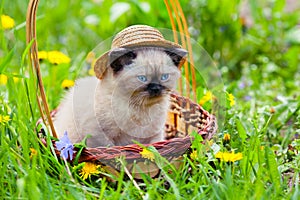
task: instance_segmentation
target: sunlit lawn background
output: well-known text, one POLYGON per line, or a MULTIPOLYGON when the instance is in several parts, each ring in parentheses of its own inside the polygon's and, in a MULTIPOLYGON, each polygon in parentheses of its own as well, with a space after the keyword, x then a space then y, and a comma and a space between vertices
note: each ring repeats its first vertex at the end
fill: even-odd
MULTIPOLYGON (((40 116, 35 98, 35 83, 30 79, 25 40, 25 19, 28 1, 20 0, 16 1, 2 0, 0 4, 1 21, 0 26, 0 146, 0 199, 91 199, 95 198, 120 199, 149 197, 151 199, 179 198, 196 199, 299 199, 300 133, 300 61, 300 11, 299 2, 290 0, 287 5, 284 0, 270 1, 249 0, 248 5, 236 0, 206 1, 202 0, 180 1, 188 21, 190 34, 211 56, 222 76, 227 99, 226 117, 224 123, 213 140, 203 144, 198 140, 194 142, 191 156, 185 156, 183 167, 176 172, 153 179, 146 176, 140 184, 140 191, 122 172, 117 182, 109 182, 105 179, 98 178, 91 173, 89 177, 82 175, 82 166, 71 167, 72 177, 68 174, 64 163, 57 161, 48 148, 41 146, 35 131, 35 124, 40 116), (228 156, 229 162, 215 157, 215 148, 222 152, 232 152, 228 156)), ((126 0, 122 1, 82 0, 56 1, 41 1, 38 9, 37 32, 39 50, 46 55, 41 63, 42 73, 50 108, 54 109, 58 104, 65 90, 63 86, 71 86, 75 79, 89 75, 88 53, 95 48, 97 44, 131 24, 146 24, 156 27, 171 28, 168 14, 163 1, 126 0), (58 60, 51 60, 51 56, 58 60)), ((198 102, 210 110, 211 96, 207 88, 198 88, 198 102)))

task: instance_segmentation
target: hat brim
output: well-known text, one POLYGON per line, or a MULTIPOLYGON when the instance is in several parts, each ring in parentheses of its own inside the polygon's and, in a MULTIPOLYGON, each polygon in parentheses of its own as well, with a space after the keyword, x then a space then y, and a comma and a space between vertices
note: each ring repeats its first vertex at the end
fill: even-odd
MULTIPOLYGON (((165 40, 157 41, 141 41, 135 40, 134 44, 133 42, 129 44, 120 46, 117 48, 130 48, 149 47, 156 47, 168 49, 177 48, 182 48, 182 46, 173 42, 165 40)), ((97 59, 94 65, 94 69, 96 76, 98 79, 102 79, 109 65, 109 53, 114 49, 111 49, 103 54, 99 57, 97 59)))

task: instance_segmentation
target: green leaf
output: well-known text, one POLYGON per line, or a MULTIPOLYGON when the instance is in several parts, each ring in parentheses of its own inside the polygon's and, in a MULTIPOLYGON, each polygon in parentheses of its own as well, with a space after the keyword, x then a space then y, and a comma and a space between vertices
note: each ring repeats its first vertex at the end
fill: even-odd
POLYGON ((285 7, 286 1, 287 0, 276 0, 275 2, 274 0, 274 5, 272 9, 272 11, 276 14, 282 12, 285 7))
POLYGON ((87 147, 87 139, 91 137, 91 135, 89 134, 85 136, 83 140, 79 143, 74 144, 74 147, 79 149, 77 152, 76 156, 74 160, 74 164, 77 165, 80 157, 83 150, 83 149, 87 147))
POLYGON ((33 39, 31 42, 30 40, 30 42, 26 47, 22 55, 21 63, 21 67, 23 67, 25 62, 26 56, 27 56, 30 49, 34 41, 33 39))
POLYGON ((266 149, 265 156, 268 168, 272 183, 273 183, 276 190, 277 191, 279 192, 281 189, 280 184, 281 186, 280 179, 281 181, 281 177, 279 173, 278 166, 274 152, 269 148, 268 147, 264 149, 266 149))
POLYGON ((238 133, 241 138, 244 143, 247 137, 247 134, 245 129, 243 125, 239 119, 237 117, 235 121, 236 123, 238 133))
POLYGON ((0 65, 0 74, 4 71, 5 71, 8 66, 8 64, 12 59, 14 55, 15 51, 15 48, 13 48, 13 49, 9 51, 9 52, 4 58, 4 59, 0 65))

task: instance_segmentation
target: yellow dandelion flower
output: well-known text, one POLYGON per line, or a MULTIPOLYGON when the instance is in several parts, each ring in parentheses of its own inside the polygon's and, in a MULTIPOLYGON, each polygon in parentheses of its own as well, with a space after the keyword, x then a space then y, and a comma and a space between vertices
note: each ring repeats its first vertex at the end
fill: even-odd
POLYGON ((86 61, 88 63, 93 63, 94 62, 96 58, 95 57, 95 53, 94 52, 90 52, 87 54, 86 61))
POLYGON ((50 63, 55 64, 70 63, 71 59, 66 55, 61 52, 57 51, 49 51, 48 54, 48 59, 50 63))
POLYGON ((48 59, 48 53, 45 51, 38 51, 38 58, 39 60, 43 60, 48 59))
POLYGON ((203 97, 201 98, 199 103, 200 105, 204 105, 207 101, 210 101, 213 97, 213 95, 211 91, 207 91, 203 97))
POLYGON ((13 73, 14 76, 12 77, 14 82, 14 83, 18 83, 20 80, 20 78, 19 78, 17 73, 13 73))
POLYGON ((243 158, 242 153, 238 153, 230 152, 232 153, 226 152, 218 152, 215 156, 215 157, 220 159, 221 161, 228 162, 234 162, 242 159, 243 158))
POLYGON ((140 153, 143 159, 144 158, 148 159, 153 162, 155 157, 153 153, 147 149, 145 147, 141 153, 140 151, 140 153))
POLYGON ((92 68, 88 70, 88 73, 90 76, 94 76, 95 75, 94 68, 92 68))
POLYGON ((10 117, 11 116, 5 115, 6 116, 0 115, 0 124, 4 124, 11 120, 10 117))
POLYGON ((48 51, 50 52, 44 51, 39 51, 38 54, 38 59, 43 60, 48 60, 50 63, 55 64, 70 63, 71 59, 66 55, 61 52, 57 51, 48 51))
POLYGON ((2 74, 0 74, 0 85, 6 85, 7 83, 8 77, 6 75, 2 74))
POLYGON ((231 107, 235 105, 235 97, 232 95, 234 94, 228 93, 228 98, 227 98, 229 101, 231 107))
POLYGON ((13 79, 14 83, 18 83, 20 80, 21 79, 17 77, 13 77, 13 79))
POLYGON ((260 146, 260 150, 264 151, 263 150, 266 148, 264 146, 260 146))
POLYGON ((190 153, 190 157, 192 160, 196 160, 198 158, 198 154, 196 150, 193 150, 191 154, 190 153))
POLYGON ((100 173, 101 167, 100 165, 96 165, 95 163, 89 162, 85 162, 84 165, 79 174, 80 174, 80 176, 83 180, 87 180, 85 179, 89 178, 93 175, 98 175, 100 173))
POLYGON ((231 137, 230 134, 226 133, 225 135, 224 133, 223 140, 226 141, 230 141, 231 137))
POLYGON ((10 29, 14 27, 15 26, 15 22, 14 19, 9 16, 5 15, 1 15, 1 27, 4 29, 10 29))
POLYGON ((94 52, 89 52, 86 58, 86 61, 89 65, 90 63, 91 68, 88 70, 88 74, 91 76, 94 76, 95 74, 94 70, 94 66, 96 61, 95 54, 94 52))
POLYGON ((71 87, 74 86, 74 81, 72 80, 66 79, 64 80, 63 81, 61 85, 63 89, 64 87, 66 89, 71 87))
POLYGON ((37 155, 37 151, 33 148, 30 148, 30 153, 31 151, 30 155, 30 159, 31 159, 35 156, 37 155))

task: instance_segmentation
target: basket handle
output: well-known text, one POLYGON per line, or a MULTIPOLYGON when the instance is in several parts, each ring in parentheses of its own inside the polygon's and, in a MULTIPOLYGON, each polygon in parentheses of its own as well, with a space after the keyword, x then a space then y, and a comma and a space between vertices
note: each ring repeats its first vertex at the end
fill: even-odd
MULTIPOLYGON (((190 37, 190 35, 188 31, 188 27, 186 19, 181 6, 179 0, 169 0, 170 2, 169 4, 168 0, 164 0, 168 13, 172 28, 174 35, 174 40, 177 44, 178 42, 178 37, 176 33, 179 32, 180 34, 181 41, 182 45, 182 47, 188 50, 189 63, 187 62, 184 63, 185 78, 186 92, 186 97, 191 98, 190 89, 190 79, 192 82, 192 93, 193 99, 196 103, 197 99, 196 92, 197 83, 196 85, 195 71, 194 62, 192 51, 192 47, 190 37), (177 31, 176 25, 174 21, 174 15, 177 23, 177 26, 179 30, 177 31), (170 6, 171 3, 171 8, 170 6), (191 71, 191 76, 190 74, 191 71)), ((180 95, 183 95, 183 91, 182 80, 180 77, 179 82, 179 91, 180 95)))
POLYGON ((41 116, 43 121, 51 131, 53 137, 57 138, 57 136, 50 113, 49 108, 47 101, 43 84, 42 77, 40 69, 40 65, 38 57, 38 47, 36 33, 36 14, 39 1, 40 0, 30 0, 27 11, 26 22, 26 42, 28 46, 31 42, 32 42, 31 46, 29 50, 29 62, 31 67, 30 67, 33 71, 37 79, 37 82, 38 86, 36 96, 41 116))

